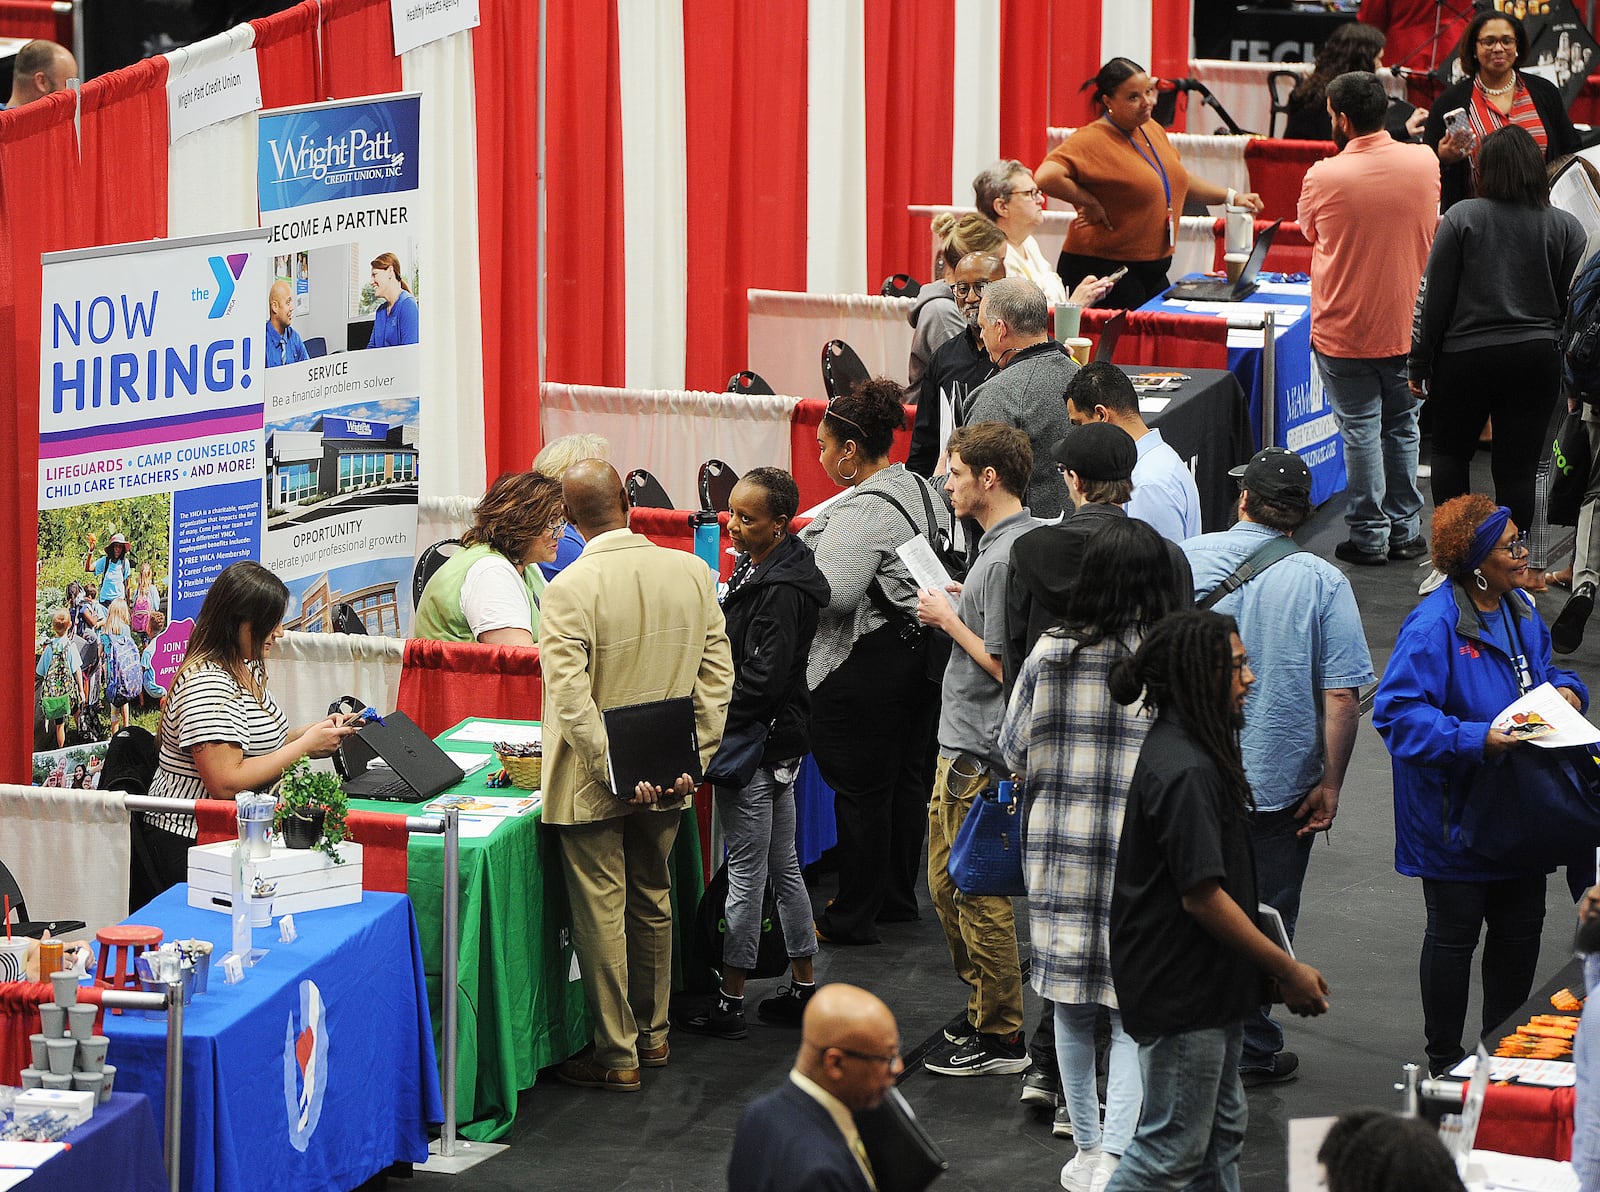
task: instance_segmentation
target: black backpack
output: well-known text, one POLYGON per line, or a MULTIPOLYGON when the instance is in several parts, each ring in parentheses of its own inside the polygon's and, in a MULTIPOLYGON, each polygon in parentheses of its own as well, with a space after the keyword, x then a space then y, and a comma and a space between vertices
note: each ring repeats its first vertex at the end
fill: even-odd
POLYGON ((1600 403, 1600 252, 1581 267, 1571 287, 1561 338, 1563 379, 1572 394, 1591 404, 1600 403))

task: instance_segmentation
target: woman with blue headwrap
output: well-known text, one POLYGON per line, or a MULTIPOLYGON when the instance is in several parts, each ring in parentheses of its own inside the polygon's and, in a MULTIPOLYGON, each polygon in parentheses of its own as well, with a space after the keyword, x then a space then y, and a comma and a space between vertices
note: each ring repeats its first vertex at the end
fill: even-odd
MULTIPOLYGON (((1434 566, 1450 580, 1424 598, 1405 620, 1377 694, 1372 719, 1392 755, 1397 872, 1421 879, 1428 917, 1419 966, 1429 1071, 1436 1076, 1460 1061, 1473 957, 1484 925, 1482 1029, 1494 1027, 1525 1001, 1534 980, 1545 909, 1546 871, 1508 869, 1469 850, 1459 830, 1470 781, 1488 758, 1531 745, 1491 726, 1494 718, 1522 694, 1548 681, 1578 710, 1587 709, 1588 690, 1573 672, 1553 666, 1549 633, 1525 587, 1528 549, 1507 508, 1478 493, 1446 501, 1435 511, 1431 536, 1434 566)), ((1494 791, 1495 797, 1517 798, 1516 790, 1494 791)))

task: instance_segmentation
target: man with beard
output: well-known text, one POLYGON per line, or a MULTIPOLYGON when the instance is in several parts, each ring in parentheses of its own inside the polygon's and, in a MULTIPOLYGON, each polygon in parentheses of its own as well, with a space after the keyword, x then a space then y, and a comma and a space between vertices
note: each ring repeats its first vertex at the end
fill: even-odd
POLYGON ((917 410, 906 468, 927 477, 944 472, 940 455, 952 429, 963 424, 966 395, 996 371, 979 335, 978 314, 985 286, 1006 276, 1003 260, 984 253, 969 253, 958 262, 952 278, 952 292, 966 322, 966 331, 941 345, 933 355, 918 387, 917 410), (943 410, 948 406, 953 418, 947 426, 943 421, 943 410))
POLYGON ((1418 404, 1408 390, 1405 357, 1411 343, 1411 315, 1435 231, 1440 189, 1438 164, 1426 147, 1394 141, 1384 127, 1389 98, 1374 73, 1351 72, 1331 80, 1325 93, 1339 154, 1312 165, 1305 178, 1298 204, 1298 223, 1312 247, 1312 342, 1318 368, 1345 446, 1347 539, 1334 549, 1339 560, 1366 567, 1419 558, 1428 550, 1419 525, 1422 498, 1416 482, 1419 437, 1418 404))

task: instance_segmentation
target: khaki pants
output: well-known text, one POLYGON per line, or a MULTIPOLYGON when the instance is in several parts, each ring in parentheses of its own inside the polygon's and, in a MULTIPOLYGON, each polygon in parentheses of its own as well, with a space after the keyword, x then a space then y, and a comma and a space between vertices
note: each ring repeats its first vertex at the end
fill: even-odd
POLYGON ((941 754, 937 760, 933 793, 929 809, 929 890, 944 931, 957 975, 970 986, 969 1017, 981 1034, 1009 1037, 1021 1028, 1023 1019, 1021 979, 1013 908, 1009 897, 967 895, 958 890, 948 874, 950 849, 978 793, 988 786, 988 776, 967 777, 951 771, 952 760, 941 754))
POLYGON ((596 1062, 608 1068, 625 1070, 638 1068, 637 1047, 656 1048, 666 1041, 671 980, 672 920, 668 859, 680 822, 680 813, 640 811, 592 824, 557 826, 563 872, 570 905, 574 946, 593 1029, 596 1062))

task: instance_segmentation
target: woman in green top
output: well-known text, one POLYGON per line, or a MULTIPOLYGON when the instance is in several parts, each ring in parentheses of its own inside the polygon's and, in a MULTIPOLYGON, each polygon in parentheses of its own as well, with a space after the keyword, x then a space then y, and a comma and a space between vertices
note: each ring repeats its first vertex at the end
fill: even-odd
POLYGON ((416 615, 413 636, 432 640, 534 646, 539 628, 539 601, 545 584, 536 564, 552 561, 566 524, 560 482, 539 472, 505 473, 492 485, 477 506, 474 525, 460 538, 464 549, 451 556, 427 582, 416 615))

